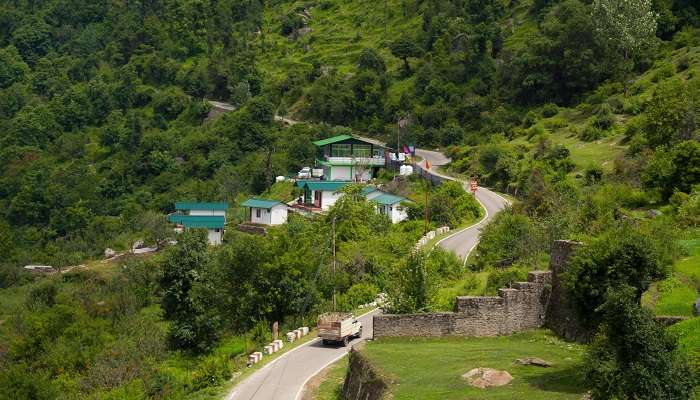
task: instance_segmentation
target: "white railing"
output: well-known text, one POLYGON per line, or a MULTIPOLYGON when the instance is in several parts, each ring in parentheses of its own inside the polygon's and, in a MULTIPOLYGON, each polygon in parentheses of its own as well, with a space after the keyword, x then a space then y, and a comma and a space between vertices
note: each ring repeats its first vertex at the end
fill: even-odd
POLYGON ((334 164, 363 165, 381 166, 385 164, 385 157, 326 157, 327 161, 334 164))

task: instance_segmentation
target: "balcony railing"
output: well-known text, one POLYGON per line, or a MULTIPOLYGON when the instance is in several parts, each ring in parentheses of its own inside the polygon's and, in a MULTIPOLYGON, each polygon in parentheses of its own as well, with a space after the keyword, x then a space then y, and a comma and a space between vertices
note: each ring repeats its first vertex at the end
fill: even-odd
POLYGON ((326 161, 332 164, 341 165, 362 165, 377 166, 381 166, 385 165, 385 158, 381 156, 374 156, 372 157, 325 157, 326 161))

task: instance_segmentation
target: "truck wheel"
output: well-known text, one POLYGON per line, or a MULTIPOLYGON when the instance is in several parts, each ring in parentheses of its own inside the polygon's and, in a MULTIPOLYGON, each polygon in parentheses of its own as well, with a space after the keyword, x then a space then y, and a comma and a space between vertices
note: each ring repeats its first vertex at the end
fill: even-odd
POLYGON ((343 346, 346 347, 348 346, 349 342, 349 338, 346 336, 343 340, 343 346))
POLYGON ((327 345, 329 344, 328 340, 324 339, 322 341, 323 345, 327 345))
POLYGON ((361 327, 358 332, 357 336, 356 336, 358 339, 362 337, 362 331, 363 333, 362 327, 361 327))

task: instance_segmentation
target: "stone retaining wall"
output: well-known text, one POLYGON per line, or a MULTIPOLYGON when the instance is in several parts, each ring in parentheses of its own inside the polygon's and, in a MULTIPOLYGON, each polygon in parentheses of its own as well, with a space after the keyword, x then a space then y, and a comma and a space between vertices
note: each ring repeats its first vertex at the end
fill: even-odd
POLYGON ((374 366, 354 346, 349 355, 349 367, 344 382, 342 390, 342 399, 347 400, 382 400, 387 398, 387 392, 388 384, 374 366))
POLYGON ((434 337, 455 335, 460 336, 489 336, 504 335, 526 330, 539 328, 544 324, 549 295, 551 276, 550 271, 534 271, 529 273, 527 282, 518 282, 508 289, 500 289, 497 297, 457 297, 455 312, 394 315, 382 315, 374 316, 374 338, 405 336, 434 337))

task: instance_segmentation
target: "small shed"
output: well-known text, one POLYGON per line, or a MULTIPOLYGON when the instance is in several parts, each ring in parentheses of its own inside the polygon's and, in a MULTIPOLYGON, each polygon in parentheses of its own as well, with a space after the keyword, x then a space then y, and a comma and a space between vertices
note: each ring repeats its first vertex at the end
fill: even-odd
POLYGON ((242 203, 241 205, 249 209, 248 218, 249 222, 257 224, 270 225, 280 225, 286 223, 288 216, 288 205, 279 201, 266 199, 251 198, 242 203))
POLYGON ((226 225, 226 211, 229 205, 225 202, 215 202, 211 203, 203 202, 176 202, 175 207, 177 212, 168 217, 171 222, 180 225, 185 229, 207 229, 209 245, 218 245, 222 243, 225 225, 226 225))
POLYGON ((398 223, 407 219, 408 217, 406 207, 401 204, 402 203, 408 201, 408 199, 404 197, 386 193, 382 193, 377 196, 370 199, 370 201, 376 203, 378 213, 386 215, 389 217, 392 223, 398 223))

